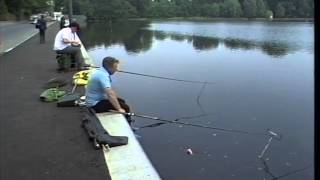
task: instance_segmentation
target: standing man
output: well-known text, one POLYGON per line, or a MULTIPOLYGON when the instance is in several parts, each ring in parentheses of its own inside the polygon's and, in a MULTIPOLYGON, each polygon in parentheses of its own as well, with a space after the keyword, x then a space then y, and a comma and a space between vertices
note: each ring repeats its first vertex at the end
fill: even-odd
POLYGON ((71 55, 74 59, 76 63, 78 71, 79 70, 86 70, 89 65, 88 65, 84 63, 84 59, 81 52, 81 42, 77 34, 77 32, 80 28, 79 24, 75 22, 71 22, 73 23, 70 23, 69 27, 61 29, 57 34, 55 38, 54 47, 54 49, 57 53, 62 54, 67 54, 71 55))
MULTIPOLYGON (((112 57, 105 57, 102 62, 102 67, 99 69, 94 71, 91 75, 87 85, 86 92, 86 106, 95 110, 95 112, 99 113, 103 112, 107 112, 111 110, 115 110, 122 113, 129 113, 130 109, 124 100, 118 97, 116 91, 112 88, 111 84, 112 80, 111 79, 111 75, 112 75, 119 70, 119 65, 120 61, 112 57)), ((131 122, 130 116, 126 116, 128 121, 131 122)))
POLYGON ((65 27, 65 17, 63 15, 60 20, 60 29, 66 28, 65 27))
POLYGON ((39 30, 40 38, 40 44, 46 43, 45 42, 45 32, 47 28, 47 24, 45 18, 44 20, 44 15, 41 15, 41 19, 38 19, 37 23, 36 24, 36 28, 40 29, 39 30))

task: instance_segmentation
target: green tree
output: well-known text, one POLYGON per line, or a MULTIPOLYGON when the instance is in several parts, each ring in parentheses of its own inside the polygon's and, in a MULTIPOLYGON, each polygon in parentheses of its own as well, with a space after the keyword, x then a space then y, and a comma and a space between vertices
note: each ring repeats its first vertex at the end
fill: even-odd
POLYGON ((128 1, 132 4, 131 5, 135 7, 137 12, 140 17, 145 17, 146 15, 147 9, 149 8, 151 1, 152 0, 130 0, 128 1))
POLYGON ((266 17, 267 14, 266 13, 267 9, 266 8, 265 2, 262 0, 256 0, 256 4, 257 8, 256 15, 258 17, 266 17))
POLYGON ((21 17, 22 14, 20 13, 23 12, 23 1, 21 0, 5 0, 6 2, 9 13, 10 13, 16 16, 17 17, 21 17))
POLYGON ((128 1, 122 0, 95 0, 91 7, 92 11, 88 14, 88 18, 90 19, 99 20, 103 20, 112 21, 118 19, 133 17, 137 17, 137 13, 135 9, 128 1))
MULTIPOLYGON (((184 3, 180 4, 176 4, 175 7, 176 7, 175 9, 175 13, 177 17, 188 17, 192 14, 190 12, 192 8, 191 9, 191 4, 189 3, 184 3)), ((188 2, 187 0, 186 2, 188 2)))
POLYGON ((297 12, 297 16, 302 17, 310 17, 311 13, 312 14, 311 4, 310 2, 312 1, 306 0, 298 0, 300 1, 296 1, 297 12))
POLYGON ((283 2, 282 4, 285 9, 285 17, 297 17, 297 14, 295 5, 291 2, 287 1, 288 2, 283 2))
POLYGON ((19 19, 21 19, 33 13, 38 13, 48 11, 50 6, 49 7, 49 3, 45 0, 5 0, 6 6, 7 4, 7 9, 9 13, 14 15, 19 19))
POLYGON ((242 15, 242 11, 241 6, 238 0, 227 0, 222 4, 221 4, 220 15, 222 15, 224 17, 240 17, 242 15))
POLYGON ((314 1, 310 0, 311 4, 310 2, 310 10, 311 8, 310 13, 308 17, 314 17, 314 1))
POLYGON ((211 17, 218 17, 220 12, 219 13, 220 8, 219 10, 219 5, 217 3, 213 3, 211 4, 204 4, 201 8, 201 14, 202 16, 211 17))
POLYGON ((249 18, 256 17, 257 9, 257 7, 256 0, 244 0, 243 5, 243 12, 244 16, 249 18))
POLYGON ((49 11, 50 5, 47 0, 23 0, 22 6, 24 10, 25 15, 29 16, 30 15, 34 13, 40 13, 44 12, 49 11))
POLYGON ((68 6, 67 5, 65 0, 54 0, 54 11, 60 12, 62 7, 68 6))
POLYGON ((6 20, 9 13, 8 10, 6 3, 4 0, 0 0, 0 20, 6 20))
POLYGON ((285 11, 286 11, 282 4, 283 3, 279 3, 276 7, 274 13, 276 18, 281 18, 285 16, 285 11))
POLYGON ((266 13, 266 17, 269 18, 274 16, 272 11, 271 10, 267 10, 266 13))
POLYGON ((147 12, 147 16, 150 17, 154 17, 158 18, 165 17, 174 17, 175 15, 175 4, 166 0, 161 0, 159 1, 155 1, 151 3, 150 7, 147 12))

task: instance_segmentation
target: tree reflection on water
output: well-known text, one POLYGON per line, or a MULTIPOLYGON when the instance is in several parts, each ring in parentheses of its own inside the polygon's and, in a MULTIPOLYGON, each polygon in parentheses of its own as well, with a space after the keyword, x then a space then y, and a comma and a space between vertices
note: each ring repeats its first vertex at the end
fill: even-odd
POLYGON ((160 31, 153 31, 147 29, 151 23, 147 21, 119 21, 112 24, 106 23, 88 23, 87 27, 84 30, 84 35, 83 40, 87 47, 103 46, 108 47, 117 44, 123 45, 128 53, 138 53, 148 51, 152 46, 153 40, 163 41, 164 40, 169 39, 180 42, 185 41, 192 44, 195 50, 211 50, 216 48, 220 45, 223 45, 227 48, 233 50, 246 50, 259 49, 264 53, 273 57, 281 57, 286 55, 295 50, 294 47, 291 47, 287 44, 273 41, 265 42, 256 42, 243 39, 210 37, 185 35, 160 31))

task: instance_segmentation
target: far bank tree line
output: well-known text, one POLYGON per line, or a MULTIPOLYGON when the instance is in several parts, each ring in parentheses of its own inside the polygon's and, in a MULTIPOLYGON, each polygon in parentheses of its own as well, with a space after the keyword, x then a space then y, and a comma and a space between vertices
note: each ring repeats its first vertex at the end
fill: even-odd
MULTIPOLYGON (((134 18, 138 17, 143 18, 158 18, 181 17, 213 17, 236 18, 268 18, 271 16, 274 18, 313 18, 314 14, 314 0, 73 0, 73 13, 87 15, 89 19, 98 20, 105 20, 121 18, 134 18)), ((49 0, 0 0, 0 16, 16 16, 14 17, 28 16, 33 13, 37 13, 46 9, 54 8, 56 12, 60 10, 62 6, 66 14, 68 10, 68 0, 54 0, 53 3, 49 0), (50 7, 51 3, 55 7, 50 7)))

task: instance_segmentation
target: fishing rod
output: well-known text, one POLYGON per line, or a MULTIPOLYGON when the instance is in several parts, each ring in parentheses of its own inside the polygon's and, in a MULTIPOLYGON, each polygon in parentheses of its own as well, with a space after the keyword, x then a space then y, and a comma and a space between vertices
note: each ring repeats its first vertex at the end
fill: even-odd
POLYGON ((184 122, 179 122, 178 119, 174 120, 169 120, 151 116, 144 115, 132 113, 124 113, 116 111, 111 110, 109 112, 121 114, 129 116, 133 116, 142 118, 154 120, 167 123, 170 123, 183 125, 195 127, 209 129, 218 130, 222 131, 229 132, 237 133, 254 135, 273 136, 277 136, 279 135, 269 130, 268 133, 261 133, 251 132, 240 130, 232 129, 228 128, 224 128, 209 126, 197 124, 190 123, 184 122))
MULTIPOLYGON (((116 71, 119 72, 129 74, 142 76, 154 78, 163 79, 176 81, 185 82, 193 83, 208 84, 217 84, 214 82, 199 81, 187 80, 179 79, 167 77, 159 76, 144 74, 132 72, 119 70, 120 71, 116 71)), ((89 66, 92 68, 101 68, 98 66, 89 66)))
POLYGON ((263 158, 265 153, 269 147, 274 137, 276 140, 280 140, 282 139, 282 135, 280 134, 278 134, 274 132, 269 129, 266 131, 268 132, 270 136, 268 137, 270 137, 267 143, 262 151, 258 157, 260 159, 262 159, 263 158))
MULTIPOLYGON (((162 122, 156 122, 158 123, 154 123, 140 127, 135 129, 136 130, 144 128, 155 127, 157 127, 168 123, 162 122)), ((186 120, 200 117, 209 115, 211 114, 201 114, 199 115, 194 116, 180 117, 175 119, 174 121, 178 121, 183 119, 186 120)))
POLYGON ((184 82, 195 83, 199 83, 204 84, 202 83, 211 84, 215 84, 214 82, 210 82, 198 81, 186 80, 173 78, 160 76, 150 75, 138 73, 133 72, 123 71, 119 70, 118 72, 125 73, 129 74, 142 76, 154 78, 163 79, 177 81, 184 82))

